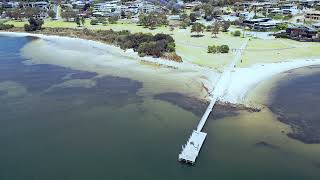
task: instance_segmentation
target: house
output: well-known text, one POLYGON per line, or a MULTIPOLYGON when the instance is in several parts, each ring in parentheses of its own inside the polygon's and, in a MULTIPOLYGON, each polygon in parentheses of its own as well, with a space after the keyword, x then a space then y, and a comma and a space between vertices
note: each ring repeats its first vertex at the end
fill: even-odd
POLYGON ((195 2, 185 3, 184 5, 186 9, 191 9, 197 6, 202 5, 202 3, 198 1, 193 1, 195 2))
POLYGON ((297 7, 297 5, 291 4, 281 4, 283 5, 279 5, 279 7, 282 11, 283 14, 290 14, 295 15, 299 13, 299 11, 297 7))
POLYGON ((25 8, 37 8, 44 11, 48 11, 50 6, 51 5, 47 2, 43 1, 38 1, 40 2, 26 2, 22 4, 22 7, 25 8))
POLYGON ((167 20, 180 21, 181 19, 180 15, 170 15, 167 17, 169 19, 167 20))
POLYGON ((292 37, 304 38, 308 38, 313 39, 318 37, 317 35, 317 31, 314 29, 309 27, 303 26, 300 26, 296 27, 291 27, 286 29, 286 33, 292 37))
POLYGON ((39 10, 38 14, 33 17, 38 18, 43 19, 48 17, 48 12, 50 8, 50 4, 48 2, 44 1, 38 1, 36 2, 25 2, 21 4, 22 8, 35 8, 39 10))
POLYGON ((120 1, 107 1, 109 2, 95 4, 93 7, 93 16, 97 17, 104 16, 106 17, 117 16, 119 17, 121 14, 121 6, 120 1))
POLYGON ((253 29, 259 31, 267 31, 272 30, 276 28, 278 24, 278 22, 274 21, 270 21, 268 22, 263 22, 254 24, 253 29))
POLYGON ((160 7, 156 6, 153 4, 147 1, 142 1, 144 2, 141 2, 139 7, 141 12, 144 13, 148 13, 157 11, 161 9, 160 7))
POLYGON ((302 5, 304 7, 310 8, 315 6, 315 5, 320 3, 320 0, 300 0, 296 3, 302 5))
POLYGON ((2 7, 6 9, 10 9, 19 7, 19 2, 15 2, 11 1, 13 2, 10 1, 8 2, 4 2, 2 5, 2 7))
POLYGON ((263 23, 267 22, 271 20, 270 18, 259 18, 257 19, 248 19, 243 21, 243 24, 251 28, 252 28, 257 24, 263 23))
POLYGON ((85 7, 86 3, 83 1, 76 1, 72 2, 72 5, 74 9, 83 9, 85 7))
POLYGON ((130 15, 128 14, 132 15, 130 16, 135 15, 139 13, 139 3, 136 1, 130 1, 132 2, 128 1, 130 2, 126 2, 122 4, 121 8, 121 12, 122 12, 126 15, 130 15))
POLYGON ((313 24, 312 27, 318 30, 320 30, 320 23, 315 23, 317 24, 313 24))
POLYGON ((311 12, 307 12, 305 16, 305 19, 311 21, 320 21, 320 11, 309 11, 311 12))
POLYGON ((299 41, 306 41, 311 42, 315 41, 318 42, 320 41, 319 36, 317 30, 311 27, 301 25, 299 26, 289 27, 284 31, 280 33, 275 34, 276 37, 283 37, 293 39, 299 41))

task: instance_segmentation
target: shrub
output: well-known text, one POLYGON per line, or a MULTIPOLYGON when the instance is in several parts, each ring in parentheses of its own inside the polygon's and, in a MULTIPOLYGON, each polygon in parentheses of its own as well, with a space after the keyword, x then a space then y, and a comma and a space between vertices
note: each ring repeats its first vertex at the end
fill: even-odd
POLYGON ((173 38, 169 35, 160 33, 153 35, 150 33, 136 33, 132 34, 130 31, 126 30, 119 31, 107 30, 95 30, 83 29, 84 33, 89 36, 93 36, 99 40, 104 42, 118 46, 122 49, 126 50, 127 49, 133 49, 133 51, 138 52, 139 56, 145 56, 149 55, 155 57, 164 57, 168 59, 173 60, 177 62, 182 62, 182 58, 175 54, 175 42, 173 38))
POLYGON ((97 25, 99 22, 100 21, 96 19, 92 19, 90 22, 91 25, 97 25))
POLYGON ((222 46, 217 46, 218 48, 218 52, 223 53, 228 53, 229 51, 229 46, 227 45, 220 45, 222 46))
POLYGON ((208 46, 208 53, 217 53, 217 47, 214 45, 210 46, 208 46))
POLYGON ((14 27, 14 25, 10 24, 4 24, 0 23, 0 30, 6 30, 10 29, 14 27))
POLYGON ((188 26, 189 25, 185 22, 181 22, 179 26, 181 30, 182 29, 186 29, 188 26))
POLYGON ((116 16, 112 16, 108 18, 108 22, 111 24, 116 24, 119 18, 116 16))
POLYGON ((219 53, 228 53, 229 51, 229 46, 227 45, 223 45, 219 46, 211 45, 213 46, 208 46, 208 53, 214 53, 212 54, 219 53))
POLYGON ((239 35, 240 37, 241 33, 239 30, 236 30, 233 34, 233 35, 238 37, 239 35))
POLYGON ((280 30, 284 30, 288 28, 288 24, 282 23, 280 25, 279 23, 276 27, 276 29, 280 30))
POLYGON ((25 24, 24 27, 25 31, 32 31, 41 30, 42 24, 43 26, 44 21, 40 19, 31 18, 27 21, 29 21, 29 24, 25 24))
POLYGON ((209 32, 212 30, 213 26, 212 25, 208 25, 207 27, 206 25, 206 31, 209 32))
POLYGON ((181 57, 175 53, 164 53, 162 56, 163 58, 171 60, 177 62, 183 62, 181 57))

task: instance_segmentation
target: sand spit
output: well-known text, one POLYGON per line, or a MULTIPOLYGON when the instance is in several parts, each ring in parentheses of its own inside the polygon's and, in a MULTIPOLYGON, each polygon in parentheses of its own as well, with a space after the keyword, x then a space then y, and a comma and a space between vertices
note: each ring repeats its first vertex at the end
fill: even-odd
POLYGON ((226 91, 224 95, 221 99, 223 101, 232 103, 237 104, 237 103, 246 104, 246 96, 250 90, 254 89, 259 83, 268 79, 275 75, 294 69, 307 66, 316 65, 320 65, 320 59, 303 59, 299 60, 296 60, 288 62, 275 63, 265 64, 257 64, 247 68, 236 68, 236 70, 231 73, 230 82, 226 91))

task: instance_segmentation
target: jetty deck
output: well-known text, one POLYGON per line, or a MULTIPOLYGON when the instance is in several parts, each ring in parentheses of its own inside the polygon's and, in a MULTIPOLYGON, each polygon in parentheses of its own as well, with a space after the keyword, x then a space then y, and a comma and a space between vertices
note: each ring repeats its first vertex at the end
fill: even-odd
POLYGON ((187 163, 194 164, 202 146, 207 135, 206 133, 197 131, 194 130, 190 137, 185 146, 182 146, 182 151, 180 155, 179 153, 179 161, 183 161, 187 163))

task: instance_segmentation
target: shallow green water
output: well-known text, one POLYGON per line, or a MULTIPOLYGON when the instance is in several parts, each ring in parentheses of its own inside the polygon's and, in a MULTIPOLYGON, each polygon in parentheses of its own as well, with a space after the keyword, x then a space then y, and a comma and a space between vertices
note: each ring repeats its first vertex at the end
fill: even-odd
POLYGON ((164 101, 156 100, 151 97, 142 97, 137 94, 143 83, 124 78, 112 77, 101 77, 94 73, 79 71, 51 65, 24 65, 19 53, 21 48, 33 38, 24 38, 0 37, 0 154, 0 175, 2 179, 19 180, 39 179, 54 180, 121 179, 220 179, 232 180, 269 179, 320 179, 319 167, 314 166, 313 162, 303 156, 291 153, 281 148, 258 147, 254 144, 259 142, 259 131, 252 133, 248 131, 249 127, 243 127, 244 123, 235 116, 217 120, 210 119, 204 130, 209 134, 195 167, 187 166, 176 161, 181 148, 200 118, 190 112, 164 101), (63 84, 79 78, 80 83, 75 86, 68 87, 63 84))

